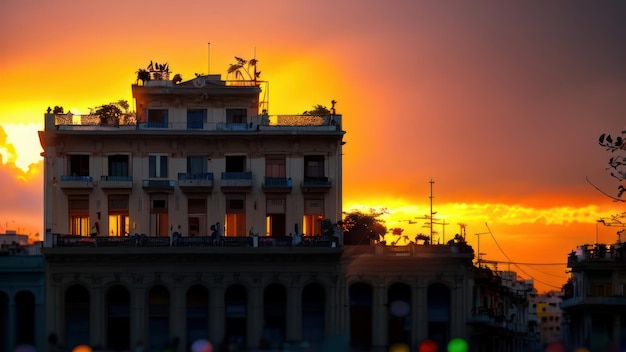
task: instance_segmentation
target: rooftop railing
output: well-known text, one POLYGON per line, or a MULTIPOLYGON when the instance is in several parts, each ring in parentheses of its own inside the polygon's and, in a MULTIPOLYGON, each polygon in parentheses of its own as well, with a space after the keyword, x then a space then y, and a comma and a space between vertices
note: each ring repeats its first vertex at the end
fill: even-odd
POLYGON ((144 130, 153 130, 166 129, 170 130, 221 131, 253 131, 273 129, 298 128, 320 128, 324 126, 324 130, 340 130, 341 115, 316 116, 312 115, 262 115, 254 117, 250 117, 248 122, 240 123, 216 122, 194 123, 190 124, 186 121, 139 121, 135 112, 124 114, 117 118, 108 118, 93 114, 84 115, 66 114, 48 114, 53 120, 54 126, 65 130, 72 129, 119 128, 130 128, 144 130))

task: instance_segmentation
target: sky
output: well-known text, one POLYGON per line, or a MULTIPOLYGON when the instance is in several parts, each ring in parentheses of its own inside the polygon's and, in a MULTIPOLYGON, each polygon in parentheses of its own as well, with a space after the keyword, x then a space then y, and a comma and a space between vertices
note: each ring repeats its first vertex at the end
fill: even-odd
POLYGON ((205 73, 225 75, 235 56, 258 59, 262 79, 269 82, 269 114, 299 114, 318 104, 330 107, 331 100, 337 100, 336 111, 343 116, 344 141, 343 172, 343 211, 384 209, 387 228, 401 227, 410 238, 431 231, 423 218, 433 209, 435 238, 442 244, 465 227, 467 241, 487 260, 525 264, 498 263, 498 269, 516 271, 521 279, 532 279, 539 291, 558 289, 567 281, 566 256, 580 244, 616 242, 618 227, 599 226, 597 220, 626 211, 625 203, 615 202, 592 186, 587 179, 606 193, 616 195, 618 183, 606 170, 610 154, 597 144, 601 133, 619 134, 625 127, 626 98, 626 1, 568 1, 360 0, 332 1, 328 0, 208 1, 149 1, 5 0, 0 3, 0 188, 4 197, 0 205, 0 232, 9 229, 31 234, 43 233, 43 164, 37 131, 42 129, 45 109, 58 105, 76 114, 122 98, 132 103, 131 87, 138 71, 152 61, 167 62, 173 74, 179 73, 186 80, 205 73))

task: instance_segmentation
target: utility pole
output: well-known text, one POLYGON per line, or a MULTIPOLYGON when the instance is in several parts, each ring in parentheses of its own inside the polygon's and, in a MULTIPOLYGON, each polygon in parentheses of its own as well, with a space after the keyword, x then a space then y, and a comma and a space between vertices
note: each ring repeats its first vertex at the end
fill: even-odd
POLYGON ((433 186, 434 182, 431 178, 430 183, 430 220, 429 218, 430 226, 430 243, 432 246, 433 242, 433 214, 434 216, 433 209, 433 186))

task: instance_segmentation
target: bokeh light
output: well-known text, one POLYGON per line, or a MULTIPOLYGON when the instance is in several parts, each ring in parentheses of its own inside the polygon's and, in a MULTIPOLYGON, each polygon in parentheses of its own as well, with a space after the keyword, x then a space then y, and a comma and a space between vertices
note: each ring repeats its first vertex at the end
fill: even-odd
POLYGON ((466 341, 464 339, 460 338, 455 338, 449 341, 447 348, 448 352, 467 352, 468 350, 468 345, 466 341))

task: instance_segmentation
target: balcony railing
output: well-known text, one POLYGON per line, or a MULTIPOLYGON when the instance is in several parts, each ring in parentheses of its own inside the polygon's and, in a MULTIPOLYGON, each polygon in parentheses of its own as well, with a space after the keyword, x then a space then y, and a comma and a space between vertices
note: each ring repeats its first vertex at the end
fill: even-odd
POLYGON ((326 177, 305 177, 301 185, 301 189, 305 192, 325 192, 331 188, 332 184, 330 180, 326 177))
POLYGON ((93 182, 93 178, 90 176, 61 176, 60 179, 59 186, 62 188, 94 188, 93 182))
POLYGON ((228 188, 252 188, 252 172, 221 172, 221 186, 228 188))
POLYGON ((267 192, 287 192, 291 191, 292 187, 292 182, 291 178, 283 178, 269 177, 265 177, 263 185, 263 189, 267 192))
POLYGON ((337 238, 324 236, 300 236, 300 238, 288 236, 247 236, 229 237, 219 236, 215 237, 209 236, 179 236, 169 237, 138 235, 138 234, 126 236, 103 236, 91 237, 87 236, 65 235, 53 234, 52 247, 196 247, 200 248, 213 247, 313 247, 338 247, 337 238))
POLYGON ((132 188, 132 176, 102 176, 98 185, 102 188, 132 188))
POLYGON ((164 179, 147 179, 142 181, 142 185, 143 189, 149 191, 160 191, 173 192, 176 182, 174 180, 164 179))
POLYGON ((180 188, 185 189, 193 189, 197 190, 202 189, 207 190, 213 188, 214 178, 213 173, 178 173, 178 184, 180 188))

